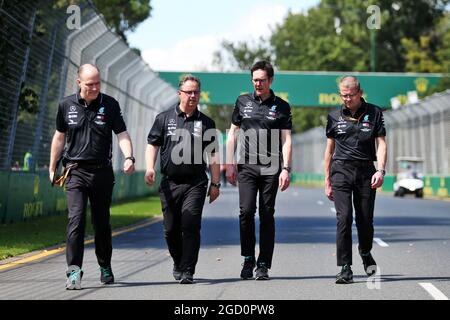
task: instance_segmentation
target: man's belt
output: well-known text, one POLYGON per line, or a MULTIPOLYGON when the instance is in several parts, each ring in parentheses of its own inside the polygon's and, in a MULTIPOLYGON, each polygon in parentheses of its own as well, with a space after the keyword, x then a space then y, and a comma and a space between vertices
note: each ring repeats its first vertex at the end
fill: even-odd
POLYGON ((352 165, 350 166, 359 167, 368 167, 373 166, 373 161, 367 160, 340 160, 338 159, 333 161, 339 164, 352 165))
POLYGON ((110 166, 110 163, 102 162, 104 163, 93 163, 80 161, 76 162, 71 162, 71 160, 68 164, 68 165, 72 164, 76 164, 77 166, 77 168, 86 169, 100 169, 105 168, 110 166))

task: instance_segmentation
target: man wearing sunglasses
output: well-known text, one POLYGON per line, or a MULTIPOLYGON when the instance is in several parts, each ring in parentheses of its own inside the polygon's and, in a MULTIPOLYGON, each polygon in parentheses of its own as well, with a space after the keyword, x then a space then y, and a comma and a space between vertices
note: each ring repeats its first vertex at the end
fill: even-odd
POLYGON ((325 184, 325 193, 330 200, 334 201, 337 217, 337 265, 341 267, 341 271, 336 275, 336 284, 347 284, 353 282, 352 261, 352 235, 353 205, 355 209, 355 217, 359 243, 358 248, 366 274, 370 276, 376 273, 376 263, 371 254, 374 233, 373 218, 376 189, 382 186, 385 173, 385 168, 387 156, 387 148, 385 140, 386 131, 384 125, 382 109, 365 101, 359 80, 353 76, 344 76, 339 83, 340 96, 343 102, 341 107, 329 113, 326 130, 327 142, 324 158, 325 184), (373 161, 377 161, 377 169, 375 169, 373 161))
POLYGON ((200 247, 200 235, 202 211, 206 195, 210 196, 209 203, 213 202, 219 195, 220 181, 220 167, 217 140, 214 121, 198 110, 198 105, 200 98, 200 80, 192 75, 186 75, 180 80, 178 92, 180 100, 179 104, 157 115, 147 138, 145 182, 151 186, 156 180, 155 165, 158 152, 160 149, 160 165, 162 178, 159 190, 164 220, 164 232, 169 251, 174 263, 173 270, 173 277, 182 284, 192 284, 200 247), (208 180, 205 170, 208 162, 211 174, 211 182, 208 190, 208 180))

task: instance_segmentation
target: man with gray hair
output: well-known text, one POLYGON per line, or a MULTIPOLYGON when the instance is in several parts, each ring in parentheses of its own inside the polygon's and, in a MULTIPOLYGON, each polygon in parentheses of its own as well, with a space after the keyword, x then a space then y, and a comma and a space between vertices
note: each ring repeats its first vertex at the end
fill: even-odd
POLYGON ((345 284, 353 282, 352 261, 352 238, 353 204, 355 209, 355 217, 359 243, 358 249, 363 262, 364 269, 368 277, 376 272, 376 263, 371 254, 374 232, 373 217, 376 189, 382 187, 387 156, 387 148, 385 140, 386 131, 384 125, 382 110, 378 107, 365 101, 359 80, 353 76, 344 76, 339 83, 340 96, 343 102, 342 106, 330 112, 326 129, 327 143, 324 156, 325 182, 325 193, 330 200, 334 201, 337 218, 337 265, 342 267, 340 272, 336 277, 336 283, 345 284), (377 161, 377 170, 374 166, 373 161, 377 161))

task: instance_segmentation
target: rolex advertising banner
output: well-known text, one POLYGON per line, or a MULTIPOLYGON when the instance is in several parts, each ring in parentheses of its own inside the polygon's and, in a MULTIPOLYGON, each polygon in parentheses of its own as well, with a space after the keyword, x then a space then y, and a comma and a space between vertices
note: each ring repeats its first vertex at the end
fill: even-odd
MULTIPOLYGON (((350 74, 359 77, 366 100, 383 108, 391 108, 391 98, 405 105, 408 101, 408 93, 415 92, 419 96, 428 90, 432 85, 436 85, 443 76, 439 74, 395 73, 348 73, 326 72, 276 72, 272 88, 276 94, 290 103, 293 107, 333 107, 341 104, 337 86, 339 79, 344 75, 350 74)), ((191 72, 200 78, 202 86, 202 90, 200 103, 215 105, 234 105, 238 95, 253 91, 250 72, 232 73, 204 72, 191 72)), ((176 88, 181 77, 189 72, 159 72, 159 76, 176 88)))

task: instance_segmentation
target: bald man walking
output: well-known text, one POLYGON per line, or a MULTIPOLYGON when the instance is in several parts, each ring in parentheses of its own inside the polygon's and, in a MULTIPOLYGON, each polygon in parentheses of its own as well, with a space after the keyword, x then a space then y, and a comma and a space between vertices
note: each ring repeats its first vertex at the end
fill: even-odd
MULTIPOLYGON (((114 282, 114 276, 111 268, 112 246, 110 219, 110 207, 114 182, 114 176, 111 159, 112 155, 112 131, 117 135, 119 146, 124 156, 123 171, 127 174, 134 173, 134 161, 132 144, 122 116, 119 104, 114 98, 100 92, 100 72, 96 66, 89 64, 79 66, 77 84, 79 88, 78 92, 62 99, 59 104, 56 120, 56 130, 52 140, 49 170, 50 181, 54 182, 55 175, 58 159, 62 158, 62 162, 68 175, 65 181, 68 211, 66 258, 68 267, 66 273, 67 277, 66 290, 81 289, 82 267, 83 260, 87 202, 89 198, 91 210, 91 219, 95 233, 95 251, 100 270, 100 281, 104 284, 110 284, 114 282)), ((63 187, 64 181, 58 184, 63 187)))

